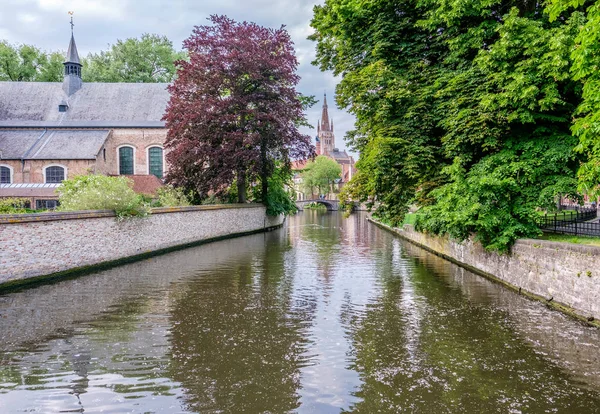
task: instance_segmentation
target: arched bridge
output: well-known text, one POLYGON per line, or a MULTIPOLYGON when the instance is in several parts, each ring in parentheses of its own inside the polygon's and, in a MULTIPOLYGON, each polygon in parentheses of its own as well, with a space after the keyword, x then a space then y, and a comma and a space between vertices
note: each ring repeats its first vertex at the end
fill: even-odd
POLYGON ((308 204, 314 203, 318 203, 324 205, 327 209, 329 211, 338 211, 339 209, 339 200, 319 199, 313 199, 311 200, 305 200, 299 201, 299 200, 295 202, 296 205, 299 210, 304 210, 304 207, 308 204))

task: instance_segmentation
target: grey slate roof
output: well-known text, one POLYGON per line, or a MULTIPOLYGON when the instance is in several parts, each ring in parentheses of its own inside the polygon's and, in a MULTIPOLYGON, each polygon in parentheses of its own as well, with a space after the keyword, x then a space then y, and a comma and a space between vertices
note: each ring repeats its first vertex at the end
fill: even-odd
POLYGON ((74 63, 81 64, 79 58, 73 34, 72 34, 68 49, 66 56, 66 60, 67 59, 65 63, 74 63))
POLYGON ((328 155, 336 160, 349 159, 349 155, 345 152, 347 151, 339 151, 338 149, 334 149, 334 150, 329 152, 328 155))
POLYGON ((0 147, 3 159, 51 160, 72 159, 95 159, 106 140, 109 134, 109 130, 0 130, 0 147))
POLYGON ((164 83, 84 83, 80 90, 69 97, 63 92, 62 83, 26 82, 0 82, 0 127, 16 128, 36 126, 41 127, 78 127, 82 128, 141 127, 165 127, 161 119, 165 111, 169 98, 169 94, 164 83), (68 105, 67 112, 58 112, 58 106, 64 100, 68 105))

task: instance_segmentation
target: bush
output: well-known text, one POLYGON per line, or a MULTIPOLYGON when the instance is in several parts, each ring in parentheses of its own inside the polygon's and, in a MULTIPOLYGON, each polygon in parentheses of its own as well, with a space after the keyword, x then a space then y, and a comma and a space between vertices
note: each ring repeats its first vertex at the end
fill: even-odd
POLYGON ((85 175, 81 176, 77 176, 72 179, 63 181, 61 185, 58 189, 60 205, 59 210, 64 211, 91 210, 114 210, 118 218, 122 218, 134 216, 144 216, 149 214, 149 208, 144 202, 142 196, 133 192, 131 180, 125 177, 112 177, 101 175, 85 175))
POLYGON ((21 214, 29 212, 26 206, 29 200, 25 198, 2 198, 0 201, 0 214, 21 214))
POLYGON ((181 188, 176 188, 170 185, 167 185, 157 190, 158 199, 153 203, 153 206, 160 207, 168 207, 187 206, 192 205, 188 197, 181 188))
POLYGON ((260 185, 253 187, 250 192, 250 200, 256 202, 261 201, 267 207, 266 214, 272 216, 276 216, 281 214, 290 215, 297 212, 297 208, 294 201, 294 193, 291 181, 292 173, 288 168, 275 168, 273 173, 268 179, 267 195, 266 200, 262 200, 261 187, 260 185))

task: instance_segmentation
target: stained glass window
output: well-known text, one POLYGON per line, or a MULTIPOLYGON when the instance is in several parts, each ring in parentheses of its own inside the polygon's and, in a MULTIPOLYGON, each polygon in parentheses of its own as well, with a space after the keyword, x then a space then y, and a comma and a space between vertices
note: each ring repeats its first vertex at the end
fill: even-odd
POLYGON ((57 166, 46 167, 46 183, 61 183, 65 178, 65 170, 63 167, 57 166))
POLYGON ((134 153, 133 148, 129 147, 120 147, 119 150, 119 174, 124 175, 134 175, 134 153))
POLYGON ((10 184, 11 182, 11 172, 9 168, 7 167, 2 166, 1 168, 0 166, 0 184, 10 184))
POLYGON ((149 173, 159 178, 163 178, 163 149, 159 147, 151 147, 149 150, 149 173))

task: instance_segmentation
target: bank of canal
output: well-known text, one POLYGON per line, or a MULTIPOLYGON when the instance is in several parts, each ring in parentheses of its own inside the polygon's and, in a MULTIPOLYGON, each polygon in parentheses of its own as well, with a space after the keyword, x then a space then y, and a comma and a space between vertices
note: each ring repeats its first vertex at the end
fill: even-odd
POLYGON ((288 219, 284 228, 272 232, 217 242, 30 289, 0 295, 0 413, 37 412, 273 412, 391 412, 467 412, 540 413, 547 412, 600 413, 600 330, 588 327, 420 249, 367 222, 361 213, 345 220, 339 213, 307 211, 288 219))

